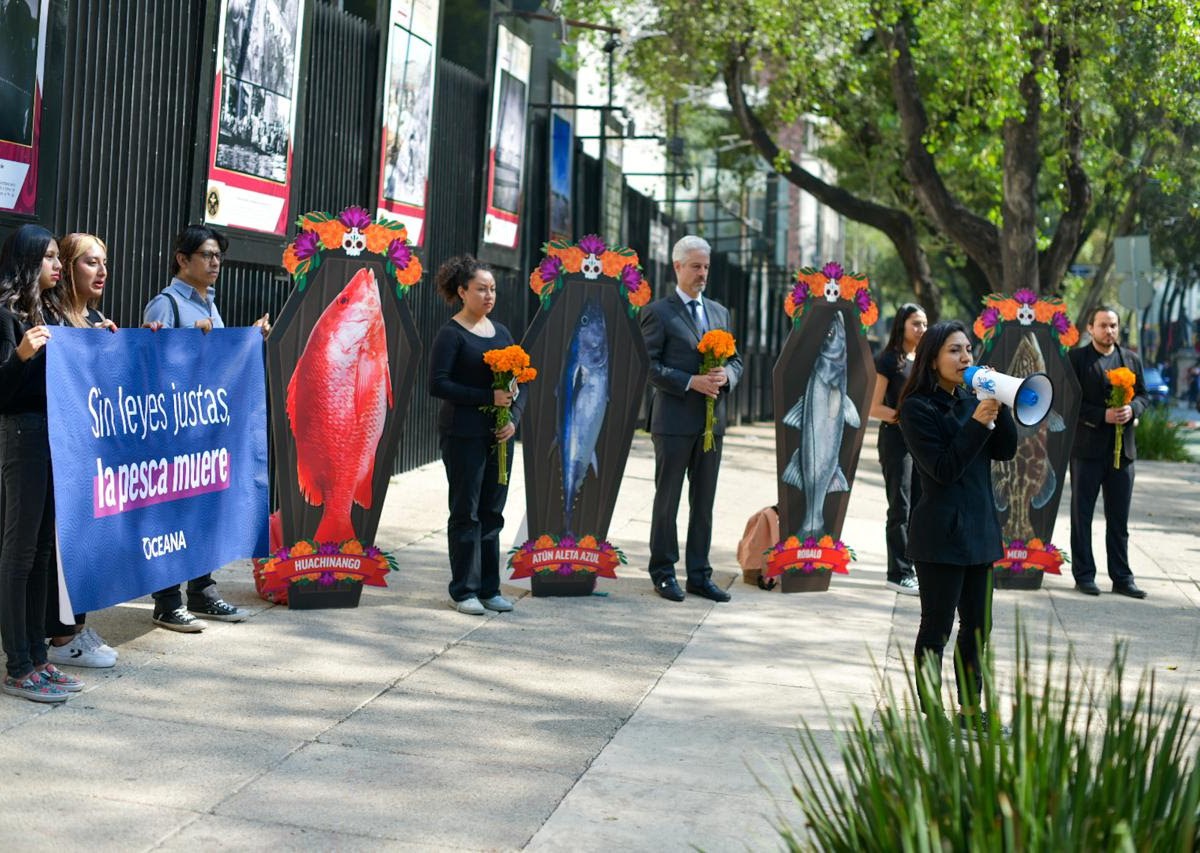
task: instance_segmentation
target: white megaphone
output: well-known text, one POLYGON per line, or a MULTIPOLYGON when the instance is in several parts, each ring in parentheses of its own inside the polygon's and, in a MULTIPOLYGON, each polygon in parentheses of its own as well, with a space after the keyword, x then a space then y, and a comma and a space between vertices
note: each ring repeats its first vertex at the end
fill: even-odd
MULTIPOLYGON (((1045 373, 1039 372, 1022 378, 1006 375, 986 366, 973 366, 964 370, 964 382, 981 398, 995 398, 1011 408, 1018 423, 1028 427, 1036 426, 1048 415, 1053 401, 1053 389, 1051 381, 1045 373)), ((994 423, 989 425, 994 428, 994 423)))

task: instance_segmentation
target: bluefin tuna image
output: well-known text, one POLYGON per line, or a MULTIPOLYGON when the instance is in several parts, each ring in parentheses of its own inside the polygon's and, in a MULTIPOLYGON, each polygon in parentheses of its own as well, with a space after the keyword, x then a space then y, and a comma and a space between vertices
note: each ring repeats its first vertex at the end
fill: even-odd
MULTIPOLYGON (((1058 412, 1053 410, 1035 427, 1026 427, 1018 424, 1018 443, 1016 455, 1011 461, 993 463, 992 473, 993 489, 998 511, 1007 513, 1002 532, 1006 540, 1020 539, 1025 541, 1038 536, 1032 525, 1030 510, 1042 508, 1050 502, 1058 488, 1057 478, 1048 455, 1048 433, 1065 431, 1065 421, 1058 412)), ((1009 376, 1020 377, 1046 371, 1045 360, 1036 336, 1026 331, 1017 347, 1007 369, 1009 376)))
POLYGON ((609 353, 605 317, 598 299, 590 299, 584 306, 576 323, 557 391, 557 441, 561 460, 565 533, 572 533, 572 517, 575 505, 589 468, 599 475, 596 447, 609 402, 609 353))
POLYGON ((829 493, 849 491, 849 485, 839 461, 845 427, 856 429, 861 426, 860 414, 847 392, 847 345, 845 324, 842 313, 836 312, 827 328, 821 348, 804 393, 783 417, 784 425, 800 431, 800 442, 782 476, 783 482, 803 492, 805 499, 805 516, 797 537, 820 536, 824 533, 824 502, 829 493))
POLYGON ((309 504, 325 508, 313 538, 320 542, 339 542, 356 537, 350 514, 352 504, 371 508, 374 460, 387 414, 393 403, 386 333, 378 287, 371 267, 361 269, 329 304, 314 325, 287 387, 286 410, 297 447, 297 470, 300 492, 309 504))

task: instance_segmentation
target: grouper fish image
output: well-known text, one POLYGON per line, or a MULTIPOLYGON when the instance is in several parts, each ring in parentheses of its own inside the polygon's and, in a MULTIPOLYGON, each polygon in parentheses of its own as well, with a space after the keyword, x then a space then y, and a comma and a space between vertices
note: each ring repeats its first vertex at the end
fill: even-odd
POLYGON ((352 503, 370 509, 372 502, 373 466, 387 411, 393 404, 386 334, 380 297, 372 269, 362 268, 327 306, 312 329, 287 387, 286 410, 297 447, 297 470, 300 492, 309 504, 325 508, 314 537, 318 542, 340 542, 356 537, 350 514, 352 503))
POLYGON ((609 400, 609 355, 605 317, 598 301, 594 299, 585 304, 576 323, 557 391, 558 414, 557 433, 563 480, 564 512, 564 532, 572 533, 574 508, 589 467, 599 475, 596 447, 609 400))
POLYGON ((783 424, 800 431, 800 442, 782 476, 783 482, 803 492, 805 496, 805 515, 801 529, 796 533, 800 538, 825 534, 823 513, 825 498, 829 493, 848 491, 849 485, 839 462, 844 427, 859 428, 861 424, 860 414, 847 393, 847 345, 844 319, 840 312, 835 313, 826 331, 821 348, 804 393, 784 416, 783 424))

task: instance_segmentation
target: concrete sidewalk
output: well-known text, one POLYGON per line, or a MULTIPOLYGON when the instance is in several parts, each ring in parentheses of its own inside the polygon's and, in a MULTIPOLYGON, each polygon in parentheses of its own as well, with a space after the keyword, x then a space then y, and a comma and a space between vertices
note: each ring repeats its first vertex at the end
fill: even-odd
MULTIPOLYGON (((368 589, 354 611, 287 611, 257 599, 246 563, 226 567, 218 575, 225 598, 254 612, 250 620, 188 637, 152 627, 149 598, 110 609, 88 620, 122 655, 114 670, 78 670, 89 689, 57 709, 0 696, 0 847, 13 850, 72 849, 602 850, 774 849, 774 820, 800 821, 786 784, 797 722, 807 721, 836 763, 833 725, 878 705, 882 679, 894 681, 915 637, 920 602, 884 590, 883 491, 871 435, 864 450, 843 536, 859 559, 825 594, 783 595, 746 586, 734 572, 736 544, 749 513, 775 501, 773 428, 742 427, 727 439, 718 497, 712 559, 735 598, 722 606, 691 596, 680 605, 657 598, 645 576, 654 459, 647 436, 635 440, 609 537, 630 557, 617 581, 600 580, 601 597, 534 600, 516 585, 505 590, 520 599, 514 613, 469 618, 446 607, 445 485, 440 463, 405 474, 393 481, 377 540, 399 556, 400 571, 387 590, 368 589)), ((996 593, 995 649, 1003 677, 1019 612, 1030 637, 1093 667, 1107 664, 1115 638, 1128 638, 1131 668, 1153 667, 1160 687, 1197 696, 1200 556, 1194 525, 1200 501, 1200 466, 1139 463, 1132 528, 1134 566, 1149 600, 1079 596, 1068 578, 1049 577, 1043 591, 996 593)), ((518 453, 505 546, 517 540, 524 501, 518 453)), ((1070 543, 1066 497, 1055 542, 1070 543)))

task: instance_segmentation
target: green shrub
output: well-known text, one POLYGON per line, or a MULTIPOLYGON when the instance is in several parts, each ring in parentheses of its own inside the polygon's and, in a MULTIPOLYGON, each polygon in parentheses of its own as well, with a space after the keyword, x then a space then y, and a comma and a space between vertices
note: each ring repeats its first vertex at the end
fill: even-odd
MULTIPOLYGON (((1123 698, 1124 658, 1119 648, 1102 684, 1081 675, 1068 663, 1063 673, 1048 656, 1043 675, 1034 675, 1025 642, 1018 641, 1011 713, 1011 737, 1005 737, 993 716, 991 736, 976 741, 961 736, 946 716, 906 711, 889 687, 876 725, 855 709, 855 719, 839 739, 845 771, 835 777, 807 724, 801 730, 801 750, 795 755, 800 771, 791 788, 808 825, 805 833, 783 825, 779 831, 789 849, 833 851, 1109 851, 1183 851, 1200 847, 1200 767, 1195 724, 1183 696, 1164 701, 1156 692, 1152 676, 1123 698)), ((984 669, 985 707, 1000 708, 989 666, 984 669)), ((906 672, 908 708, 918 708, 912 672, 906 672)))
POLYGON ((1193 461, 1185 445, 1183 433, 1184 425, 1170 419, 1168 408, 1159 406, 1151 406, 1140 417, 1136 432, 1138 459, 1183 462, 1193 461))

